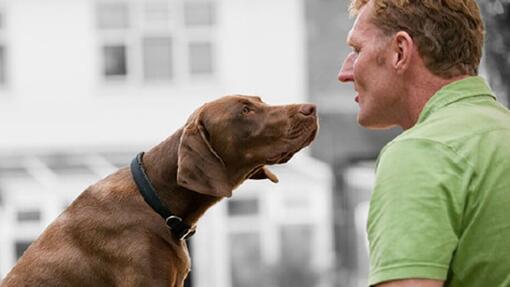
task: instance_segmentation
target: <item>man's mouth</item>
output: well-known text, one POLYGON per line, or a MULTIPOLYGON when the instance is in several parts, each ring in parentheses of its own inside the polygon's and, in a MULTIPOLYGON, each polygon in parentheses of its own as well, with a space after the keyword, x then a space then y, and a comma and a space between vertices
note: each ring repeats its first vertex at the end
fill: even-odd
POLYGON ((359 102, 359 95, 356 95, 355 100, 358 104, 359 102))

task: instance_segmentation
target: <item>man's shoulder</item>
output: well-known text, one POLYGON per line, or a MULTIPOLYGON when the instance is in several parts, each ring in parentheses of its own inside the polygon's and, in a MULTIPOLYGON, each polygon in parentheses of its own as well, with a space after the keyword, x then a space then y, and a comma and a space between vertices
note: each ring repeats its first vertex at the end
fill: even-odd
POLYGON ((478 165, 478 155, 492 153, 497 150, 501 153, 500 146, 510 142, 510 112, 503 106, 492 100, 480 98, 451 104, 431 114, 426 121, 421 122, 412 128, 405 131, 385 146, 379 155, 379 160, 383 157, 400 157, 412 155, 408 158, 420 159, 426 161, 435 160, 439 157, 446 157, 459 160, 473 167, 478 165))
POLYGON ((432 141, 450 146, 455 146, 489 132, 497 130, 510 131, 510 113, 507 108, 488 97, 479 96, 481 97, 456 102, 444 107, 430 115, 427 119, 401 134, 395 141, 400 141, 412 139, 418 139, 432 141))

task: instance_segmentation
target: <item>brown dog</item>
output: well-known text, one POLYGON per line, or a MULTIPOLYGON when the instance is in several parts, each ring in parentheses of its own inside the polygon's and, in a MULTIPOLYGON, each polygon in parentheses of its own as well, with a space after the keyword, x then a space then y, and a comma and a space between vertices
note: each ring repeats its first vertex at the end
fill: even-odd
POLYGON ((239 96, 227 96, 206 104, 193 113, 184 127, 145 154, 142 163, 135 160, 131 173, 129 168, 123 168, 88 188, 59 216, 27 250, 16 265, 2 282, 1 286, 160 286, 181 287, 190 269, 190 262, 184 238, 188 236, 194 228, 175 231, 181 227, 172 223, 193 226, 207 209, 224 197, 230 197, 233 190, 246 179, 269 179, 277 183, 277 178, 264 165, 284 163, 314 139, 318 128, 315 106, 308 104, 302 105, 268 106, 257 97, 239 96), (139 166, 145 168, 138 170, 154 190, 163 205, 177 215, 167 218, 167 223, 172 227, 170 232, 163 218, 147 203, 138 181, 133 169, 139 166))

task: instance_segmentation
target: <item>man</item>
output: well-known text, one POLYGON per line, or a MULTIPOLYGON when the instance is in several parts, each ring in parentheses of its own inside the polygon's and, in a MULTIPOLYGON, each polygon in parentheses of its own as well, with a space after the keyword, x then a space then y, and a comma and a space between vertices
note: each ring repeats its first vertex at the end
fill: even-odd
POLYGON ((404 132, 385 147, 378 158, 375 187, 371 198, 368 225, 370 260, 369 285, 374 286, 406 286, 497 287, 510 286, 510 112, 498 103, 483 79, 477 76, 483 42, 483 25, 478 6, 474 0, 352 0, 351 11, 357 17, 346 42, 354 49, 346 58, 339 75, 340 82, 353 82, 357 95, 355 99, 359 104, 358 123, 367 128, 403 127, 404 132))

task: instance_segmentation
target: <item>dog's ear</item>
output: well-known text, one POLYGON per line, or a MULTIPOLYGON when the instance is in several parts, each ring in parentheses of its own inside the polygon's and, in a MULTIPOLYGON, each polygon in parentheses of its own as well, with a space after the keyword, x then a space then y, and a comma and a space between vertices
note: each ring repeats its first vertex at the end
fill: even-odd
POLYGON ((193 114, 184 128, 178 149, 178 158, 177 183, 181 186, 199 193, 220 197, 231 197, 233 187, 229 182, 227 177, 226 168, 223 161, 211 145, 209 141, 208 133, 202 122, 202 112, 199 110, 193 114))
POLYGON ((280 182, 279 181, 276 175, 269 170, 266 166, 264 166, 262 167, 252 174, 250 175, 249 179, 257 179, 255 180, 262 179, 268 179, 273 182, 276 183, 280 182))

